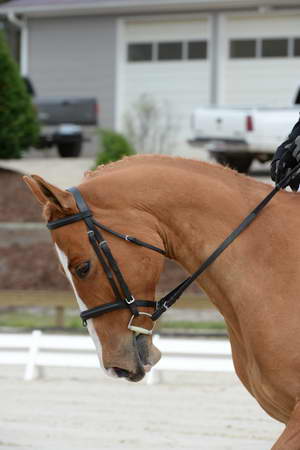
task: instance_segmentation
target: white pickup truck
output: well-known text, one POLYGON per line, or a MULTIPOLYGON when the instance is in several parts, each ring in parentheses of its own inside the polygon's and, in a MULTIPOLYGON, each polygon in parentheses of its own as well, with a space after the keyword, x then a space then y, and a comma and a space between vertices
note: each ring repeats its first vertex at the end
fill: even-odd
POLYGON ((188 141, 190 145, 209 151, 212 157, 218 162, 236 169, 241 172, 247 173, 253 160, 257 159, 261 162, 265 162, 271 159, 277 147, 286 139, 292 128, 299 118, 300 106, 300 88, 294 106, 286 108, 254 107, 249 108, 229 107, 208 107, 198 108, 192 113, 191 124, 193 137, 188 141))

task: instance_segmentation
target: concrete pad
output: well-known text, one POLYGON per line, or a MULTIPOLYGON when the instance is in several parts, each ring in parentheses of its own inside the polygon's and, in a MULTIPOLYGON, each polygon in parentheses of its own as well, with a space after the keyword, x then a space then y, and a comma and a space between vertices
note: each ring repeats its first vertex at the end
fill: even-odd
POLYGON ((26 158, 22 159, 2 160, 0 162, 0 167, 17 171, 24 174, 35 174, 39 175, 49 182, 56 185, 61 188, 67 188, 79 184, 83 177, 84 172, 89 169, 94 165, 94 159, 90 158, 31 158, 26 158))

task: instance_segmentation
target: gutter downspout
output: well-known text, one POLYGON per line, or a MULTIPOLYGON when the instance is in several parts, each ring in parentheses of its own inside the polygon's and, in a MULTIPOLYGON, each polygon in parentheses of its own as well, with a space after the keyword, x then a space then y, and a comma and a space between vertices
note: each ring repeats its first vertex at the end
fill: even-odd
POLYGON ((16 17, 15 13, 11 11, 10 10, 7 14, 7 19, 8 17, 9 22, 16 26, 20 30, 21 34, 20 59, 20 67, 22 76, 27 76, 28 74, 28 31, 27 20, 25 19, 22 20, 16 17))

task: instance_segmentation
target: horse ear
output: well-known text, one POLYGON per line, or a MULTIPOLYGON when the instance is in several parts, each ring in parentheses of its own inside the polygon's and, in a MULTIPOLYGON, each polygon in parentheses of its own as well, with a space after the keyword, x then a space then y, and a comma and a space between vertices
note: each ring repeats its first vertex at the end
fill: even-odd
POLYGON ((44 179, 37 175, 32 175, 30 176, 24 176, 23 178, 25 182, 32 192, 38 201, 44 206, 48 205, 51 206, 55 206, 56 209, 67 212, 76 210, 76 204, 75 200, 73 196, 70 192, 63 190, 45 181, 44 179))

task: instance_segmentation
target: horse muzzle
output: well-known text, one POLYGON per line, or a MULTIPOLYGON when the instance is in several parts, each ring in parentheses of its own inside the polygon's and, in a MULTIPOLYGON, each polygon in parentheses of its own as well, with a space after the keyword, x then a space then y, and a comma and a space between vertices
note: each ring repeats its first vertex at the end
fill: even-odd
POLYGON ((127 345, 126 353, 126 357, 117 359, 114 358, 109 365, 105 365, 108 375, 120 378, 124 378, 129 381, 136 382, 141 381, 144 377, 159 360, 161 356, 160 352, 153 344, 150 336, 140 334, 138 335, 133 335, 131 341, 130 350, 127 345))

